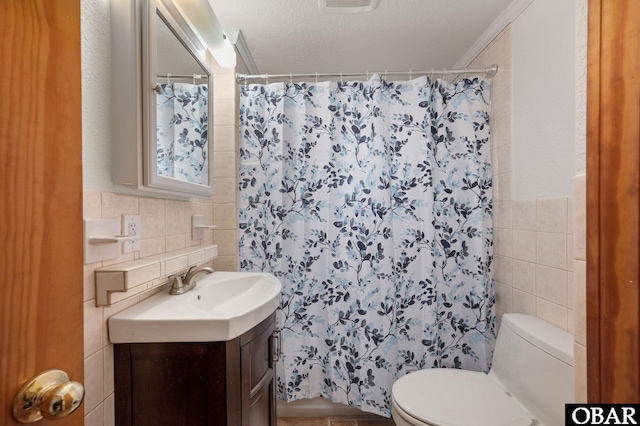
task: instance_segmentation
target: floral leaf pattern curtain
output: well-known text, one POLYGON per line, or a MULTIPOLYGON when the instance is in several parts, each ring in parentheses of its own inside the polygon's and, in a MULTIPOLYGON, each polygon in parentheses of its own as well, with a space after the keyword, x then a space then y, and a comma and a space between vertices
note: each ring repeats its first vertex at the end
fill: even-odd
POLYGON ((489 83, 481 78, 464 79, 454 84, 421 78, 406 82, 386 82, 376 75, 367 82, 247 85, 241 89, 239 252, 242 270, 271 272, 283 282, 282 300, 278 315, 278 327, 282 329, 283 355, 278 378, 278 396, 286 401, 321 396, 374 413, 389 416, 392 382, 415 369, 446 367, 489 371, 495 337, 492 238, 492 212, 489 126, 489 83))
POLYGON ((158 175, 198 184, 209 185, 208 175, 209 169, 208 160, 208 88, 206 84, 198 85, 183 83, 168 83, 160 85, 161 93, 156 96, 157 106, 157 155, 158 175))

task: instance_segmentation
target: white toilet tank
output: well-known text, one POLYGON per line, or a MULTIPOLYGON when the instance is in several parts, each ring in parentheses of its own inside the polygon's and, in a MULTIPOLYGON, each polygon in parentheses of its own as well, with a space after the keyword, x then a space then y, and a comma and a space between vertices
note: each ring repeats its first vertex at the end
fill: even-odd
POLYGON ((564 404, 574 402, 573 345, 573 336, 566 332, 538 318, 521 314, 505 314, 502 318, 502 322, 495 348, 492 367, 489 374, 495 377, 507 390, 515 398, 536 418, 545 425, 551 426, 564 424, 564 404))

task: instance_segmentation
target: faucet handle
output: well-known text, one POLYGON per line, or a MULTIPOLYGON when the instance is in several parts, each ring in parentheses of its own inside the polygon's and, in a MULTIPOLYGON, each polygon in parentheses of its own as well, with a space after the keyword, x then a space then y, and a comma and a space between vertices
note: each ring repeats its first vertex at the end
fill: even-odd
POLYGON ((184 279, 196 268, 196 265, 191 265, 193 266, 188 267, 184 273, 182 274, 180 274, 181 279, 185 280, 184 279))
POLYGON ((170 291, 171 296, 172 295, 181 294, 185 292, 183 280, 185 278, 180 273, 176 274, 170 275, 167 277, 171 280, 172 284, 170 291))

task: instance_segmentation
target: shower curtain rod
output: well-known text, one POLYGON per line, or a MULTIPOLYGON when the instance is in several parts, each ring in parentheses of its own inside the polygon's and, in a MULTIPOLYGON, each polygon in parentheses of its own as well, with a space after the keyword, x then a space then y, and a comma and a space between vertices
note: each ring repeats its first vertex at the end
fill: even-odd
POLYGON ((208 78, 208 75, 197 74, 185 75, 178 75, 170 74, 170 73, 166 75, 157 75, 157 78, 165 78, 170 79, 174 78, 179 79, 185 78, 194 79, 204 79, 208 78))
POLYGON ((350 72, 328 73, 301 73, 279 74, 265 74, 249 75, 240 73, 236 73, 236 79, 237 83, 251 79, 258 79, 267 80, 272 79, 315 78, 317 82, 317 78, 338 77, 336 78, 368 76, 375 74, 409 76, 410 78, 414 75, 440 75, 463 74, 483 74, 488 78, 494 77, 498 71, 498 65, 494 64, 486 68, 468 69, 451 69, 420 71, 384 71, 350 72))

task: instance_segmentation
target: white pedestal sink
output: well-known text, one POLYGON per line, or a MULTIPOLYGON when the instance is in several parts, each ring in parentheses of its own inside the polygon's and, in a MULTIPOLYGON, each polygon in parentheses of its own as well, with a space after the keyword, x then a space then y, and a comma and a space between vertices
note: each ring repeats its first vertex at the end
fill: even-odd
POLYGON ((109 335, 111 343, 195 342, 229 341, 254 327, 276 310, 280 302, 281 282, 271 274, 246 272, 215 272, 211 274, 202 274, 196 277, 196 287, 189 292, 181 295, 170 295, 166 292, 157 294, 109 318, 109 335))

